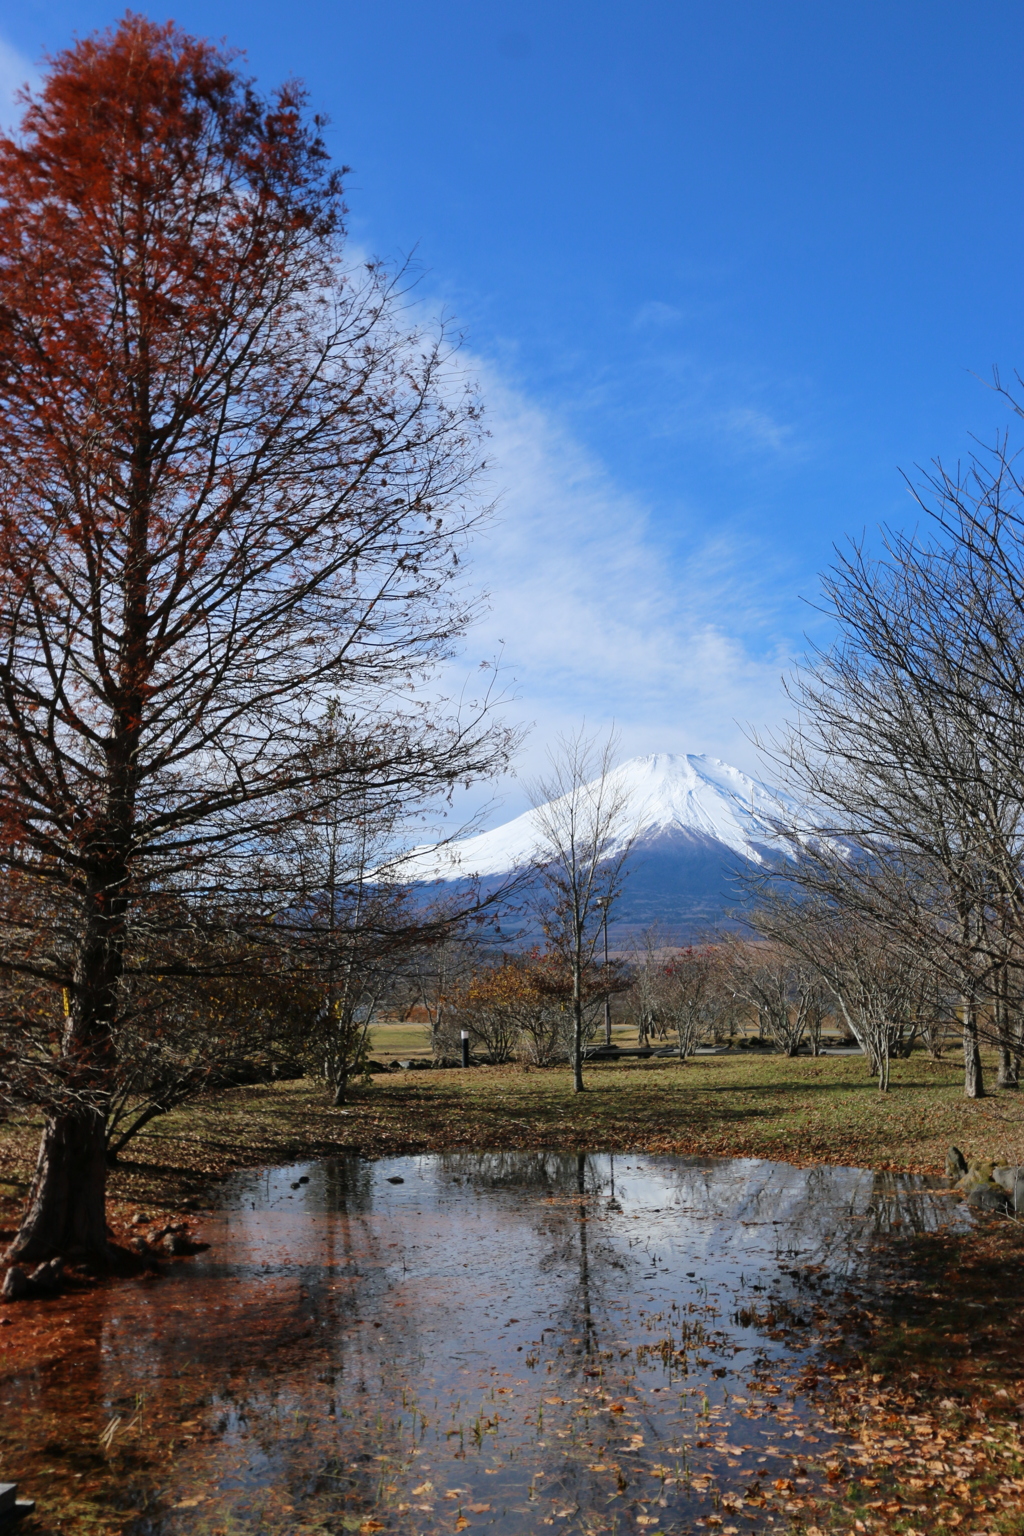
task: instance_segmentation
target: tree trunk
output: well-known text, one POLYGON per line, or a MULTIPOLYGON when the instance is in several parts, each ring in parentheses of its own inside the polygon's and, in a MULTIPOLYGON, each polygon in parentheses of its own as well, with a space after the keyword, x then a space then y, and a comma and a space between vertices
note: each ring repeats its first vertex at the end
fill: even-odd
POLYGON ((33 1183, 22 1225, 6 1256, 9 1262, 41 1262, 56 1256, 92 1258, 104 1262, 108 1256, 108 1240, 105 1215, 106 1160, 104 1119, 99 1110, 82 1107, 46 1121, 33 1183))
POLYGON ((72 1004, 61 1039, 61 1060, 65 1069, 68 1107, 51 1115, 45 1125, 34 1179, 22 1224, 8 1254, 10 1260, 40 1261, 57 1255, 87 1257, 101 1264, 109 1258, 105 1211, 107 1166, 106 1123, 116 1062, 112 1030, 117 1011, 117 997, 123 964, 123 940, 125 869, 123 863, 111 858, 91 879, 85 894, 86 923, 75 968, 72 1004))
POLYGON ((579 997, 574 997, 573 1046, 573 1092, 584 1092, 584 1086, 582 1064, 583 1034, 582 1006, 579 997))
POLYGON ((965 1071, 964 1088, 965 1097, 977 1099, 985 1096, 982 1066, 976 1016, 972 1005, 964 1004, 961 1011, 963 1027, 963 1044, 965 1071))
POLYGON ((1001 1089, 1014 1090, 1019 1087, 1019 1063, 1009 1043, 1004 1039, 1000 1044, 999 1065, 997 1079, 997 1087, 1001 1089))
POLYGON ((344 1105, 346 1101, 348 1074, 346 1072, 339 1075, 335 1084, 334 1107, 340 1107, 344 1105))
POLYGON ((584 1091, 582 1063, 583 1035, 582 970, 581 962, 582 933, 578 931, 575 935, 575 949, 573 963, 573 1091, 578 1093, 584 1091))
POLYGON ((1008 979, 1006 967, 1002 966, 996 974, 994 1012, 999 1049, 999 1062, 996 1087, 1002 1089, 1016 1089, 1018 1085, 1018 1070, 1012 1047, 1010 1011, 1007 1005, 1008 979))

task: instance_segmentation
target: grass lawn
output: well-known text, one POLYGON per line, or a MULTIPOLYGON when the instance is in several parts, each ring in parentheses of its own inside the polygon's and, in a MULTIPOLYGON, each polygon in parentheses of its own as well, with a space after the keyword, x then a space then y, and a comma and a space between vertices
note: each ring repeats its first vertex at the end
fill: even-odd
MULTIPOLYGON (((370 1054, 381 1061, 389 1062, 393 1059, 405 1059, 431 1056, 430 1028, 420 1023, 403 1023, 374 1024, 369 1031, 370 1054)), ((637 1042, 637 1032, 634 1026, 615 1022, 612 1027, 613 1043, 620 1046, 635 1046, 637 1042)), ((602 1029, 594 1043, 604 1038, 602 1029)))
POLYGON ((429 1027, 419 1023, 390 1023, 370 1026, 368 1040, 371 1056, 389 1062, 392 1058, 427 1057, 431 1054, 430 1035, 429 1027))
MULTIPOLYGON (((1024 1102, 1007 1092, 977 1102, 963 1099, 959 1061, 935 1063, 921 1055, 893 1064, 891 1092, 879 1095, 861 1057, 796 1058, 729 1055, 678 1063, 667 1059, 589 1066, 584 1095, 573 1095, 568 1068, 522 1070, 517 1066, 389 1073, 353 1090, 348 1107, 334 1110, 321 1083, 303 1080, 216 1093, 156 1121, 126 1149, 122 1164, 110 1177, 113 1221, 144 1202, 174 1207, 235 1167, 287 1162, 349 1149, 371 1156, 461 1148, 543 1148, 637 1150, 704 1155, 749 1155, 801 1163, 836 1163, 885 1169, 941 1172, 951 1141, 971 1155, 1024 1163, 1024 1102)), ((26 1120, 0 1126, 0 1225, 11 1230, 34 1163, 40 1123, 26 1120)))

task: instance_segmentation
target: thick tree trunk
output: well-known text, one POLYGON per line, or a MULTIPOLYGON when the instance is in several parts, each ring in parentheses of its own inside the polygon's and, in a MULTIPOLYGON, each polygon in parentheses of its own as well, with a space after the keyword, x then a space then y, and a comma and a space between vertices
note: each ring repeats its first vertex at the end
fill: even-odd
POLYGON ((75 1256, 103 1263, 109 1254, 105 1216, 105 1198, 107 1169, 105 1119, 116 1062, 113 1034, 122 966, 125 866, 111 859, 90 884, 83 901, 87 918, 74 974, 73 999, 61 1042, 61 1055, 66 1075, 67 1107, 51 1115, 46 1121, 28 1206, 8 1257, 26 1261, 75 1256))
POLYGON ((334 1107, 340 1107, 344 1105, 346 1101, 348 1075, 347 1072, 340 1075, 335 1082, 334 1107))
POLYGON ((80 1108, 47 1120, 43 1135, 36 1170, 23 1222, 7 1256, 9 1261, 42 1262, 58 1255, 67 1258, 88 1258, 102 1262, 108 1257, 108 1240, 105 1215, 105 1194, 107 1169, 103 1115, 96 1109, 80 1108))

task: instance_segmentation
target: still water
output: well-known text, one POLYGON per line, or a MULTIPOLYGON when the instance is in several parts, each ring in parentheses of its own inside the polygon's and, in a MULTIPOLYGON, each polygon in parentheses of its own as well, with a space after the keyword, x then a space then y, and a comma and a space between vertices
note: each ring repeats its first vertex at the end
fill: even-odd
POLYGON ((48 1303, 52 1342, 31 1367, 4 1372, 4 1404, 50 1440, 18 1468, 29 1493, 61 1470, 53 1426, 88 1404, 87 1423, 105 1426, 107 1468, 118 1468, 124 1527, 133 1536, 225 1536, 229 1533, 447 1532, 724 1532, 784 1529, 797 1511, 807 1520, 828 1496, 828 1461, 843 1443, 795 1384, 842 1317, 879 1241, 965 1219, 933 1181, 841 1168, 800 1169, 762 1161, 486 1152, 367 1161, 340 1159, 238 1175, 218 1191, 216 1208, 200 1224, 209 1252, 169 1266, 166 1274, 48 1303))

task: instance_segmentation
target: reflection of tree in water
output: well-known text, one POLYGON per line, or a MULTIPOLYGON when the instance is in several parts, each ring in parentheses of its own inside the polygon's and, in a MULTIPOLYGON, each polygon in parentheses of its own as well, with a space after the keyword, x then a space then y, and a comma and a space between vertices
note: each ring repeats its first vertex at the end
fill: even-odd
POLYGON ((596 1350, 595 1293, 613 1270, 620 1285, 624 1262, 612 1244, 594 1240, 591 1229, 593 1203, 605 1193, 613 1179, 613 1163, 602 1155, 520 1151, 444 1154, 439 1160, 443 1175, 450 1181, 490 1193, 503 1192, 528 1198, 503 1205, 503 1214, 521 1214, 544 1242, 538 1268, 541 1277, 565 1269, 568 1282, 548 1329, 582 1333, 581 1353, 588 1356, 596 1350), (536 1196, 553 1202, 539 1206, 536 1196))
POLYGON ((274 1326, 260 1328, 265 1347, 262 1368, 239 1371, 235 1380, 226 1380, 226 1369, 208 1399, 210 1409, 221 1414, 246 1448, 248 1470, 264 1461, 258 1477, 268 1486, 289 1489, 291 1499, 314 1497, 330 1509, 365 1513, 376 1505, 380 1454, 402 1457, 415 1415, 404 1410, 405 1390, 422 1358, 421 1317, 416 1307, 398 1310, 388 1307, 397 1251, 387 1242, 397 1234, 380 1221, 374 1194, 380 1169, 356 1156, 346 1156, 309 1166, 310 1181, 301 1194, 305 1210, 329 1219, 312 1223, 305 1242, 290 1253, 278 1272, 295 1282, 293 1295, 274 1326), (379 1333, 373 1328, 386 1314, 387 1329, 379 1333), (315 1438, 309 1434, 309 1424, 319 1425, 315 1438))
MULTIPOLYGON (((233 1313, 239 1336, 218 1354, 213 1332, 171 1324, 156 1295, 140 1336, 112 1329, 86 1380, 119 1413, 126 1386, 178 1405, 181 1419, 219 1411, 228 1425, 212 1478, 244 1473, 249 1485, 290 1489, 296 1502, 313 1496, 331 1519, 373 1508, 376 1458, 410 1449, 415 1395, 426 1375, 452 1366, 426 1332, 437 1319, 433 1301, 418 1305, 415 1288, 416 1238, 401 1209, 385 1199, 382 1167, 347 1156, 308 1167, 311 1182, 285 1206, 293 1171, 250 1186, 264 1207, 328 1217, 297 1228, 294 1251, 259 1249, 259 1216, 239 1212, 240 1261, 251 1282, 261 1258, 270 1257, 267 1279, 280 1282, 271 1305, 258 1317, 260 1283, 233 1313), (391 1308, 390 1286, 400 1284, 409 1260, 408 1308, 391 1308), (386 1329, 371 1334, 373 1321, 384 1318, 386 1329)), ((543 1296, 542 1322, 566 1352, 556 1367, 567 1396, 593 1385, 582 1374, 597 1367, 614 1372, 606 1353, 625 1325, 607 1303, 635 1298, 644 1249, 625 1245, 669 1239, 676 1245, 677 1270, 700 1268, 700 1263, 678 1263, 688 1244, 704 1246, 710 1266, 751 1254, 762 1271, 787 1254, 832 1265, 840 1273, 868 1263, 857 1248, 873 1237, 930 1230, 949 1210, 929 1193, 927 1181, 862 1170, 636 1156, 626 1160, 579 1153, 455 1153, 424 1161, 424 1219, 429 1223, 426 1279, 448 1276, 448 1215, 462 1209, 499 1262, 486 1270, 488 1288, 506 1283, 522 1298, 543 1296)), ((560 1452, 548 1475, 585 1507, 593 1507, 599 1487, 584 1462, 562 1461, 560 1452)), ((211 1277, 233 1257, 214 1252, 202 1261, 211 1277)), ((481 1318, 479 1341, 488 1346, 488 1323, 481 1318)), ((648 1419, 643 1403, 633 1410, 641 1427, 648 1419)))
POLYGON ((529 1151, 498 1151, 482 1153, 443 1153, 438 1160, 444 1176, 487 1190, 508 1190, 557 1195, 571 1195, 579 1192, 581 1176, 587 1191, 598 1193, 606 1182, 594 1157, 582 1154, 529 1151), (580 1167, 581 1156, 585 1165, 582 1175, 580 1167))
POLYGON ((950 1214, 950 1202, 935 1195, 937 1181, 916 1175, 899 1175, 883 1171, 873 1173, 869 1211, 874 1217, 873 1231, 881 1236, 900 1226, 917 1235, 935 1230, 950 1214))
POLYGON ((364 1215, 373 1210, 374 1168, 372 1164, 354 1155, 338 1158, 330 1158, 315 1166, 320 1174, 319 1189, 313 1191, 314 1196, 319 1194, 323 1209, 343 1215, 364 1215))
POLYGON ((658 1171, 674 1185, 682 1207, 715 1217, 735 1232, 747 1227, 771 1227, 776 1256, 798 1256, 847 1271, 862 1262, 859 1252, 866 1241, 931 1231, 950 1218, 948 1203, 936 1195, 934 1182, 920 1176, 821 1165, 809 1168, 748 1159, 683 1164, 658 1159, 658 1171))
MULTIPOLYGON (((250 1200, 240 1201, 237 1252, 223 1264, 212 1255, 203 1267, 216 1279, 220 1270, 257 1285, 253 1297, 235 1309, 235 1332, 190 1359, 166 1315, 146 1343, 144 1354, 154 1397, 178 1377, 188 1380, 191 1405, 184 1418, 207 1412, 219 1417, 228 1444, 237 1439, 265 1462, 264 1480, 299 1489, 317 1480, 331 1455, 323 1439, 317 1452, 299 1429, 311 1420, 334 1425, 339 1450, 358 1457, 376 1419, 385 1368, 392 1363, 380 1353, 382 1336, 376 1333, 372 1355, 362 1345, 386 1303, 389 1264, 393 1262, 374 1210, 375 1165, 351 1156, 284 1171, 284 1176, 308 1171, 309 1184, 294 1192, 297 1214, 327 1215, 328 1219, 301 1226, 292 1244, 256 1273, 247 1261, 248 1244, 260 1250, 259 1212, 249 1217, 250 1200)), ((389 1354, 415 1352, 416 1312, 397 1313, 389 1330, 389 1354)), ((284 1210, 280 1170, 273 1179, 251 1180, 246 1192, 258 1195, 260 1208, 284 1210)), ((107 1353, 112 1379, 140 1380, 130 1360, 107 1353)), ((331 1493, 331 1471, 321 1493, 331 1493)))

